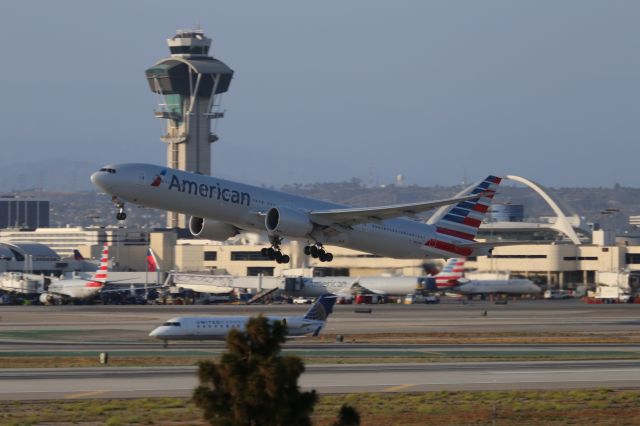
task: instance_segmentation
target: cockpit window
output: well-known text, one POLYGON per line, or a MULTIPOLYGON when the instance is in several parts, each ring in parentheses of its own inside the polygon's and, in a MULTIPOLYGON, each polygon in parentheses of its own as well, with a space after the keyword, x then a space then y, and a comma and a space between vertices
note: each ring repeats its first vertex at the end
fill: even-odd
POLYGON ((163 326, 173 326, 180 327, 180 322, 172 322, 171 321, 163 323, 163 326))
POLYGON ((113 174, 117 173, 116 172, 116 170, 112 168, 108 168, 104 167, 99 169, 101 170, 99 171, 107 172, 113 174))

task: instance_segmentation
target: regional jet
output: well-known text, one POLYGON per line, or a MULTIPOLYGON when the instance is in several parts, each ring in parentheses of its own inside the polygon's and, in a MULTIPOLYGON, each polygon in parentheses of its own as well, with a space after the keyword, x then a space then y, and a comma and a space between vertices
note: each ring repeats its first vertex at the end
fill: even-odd
POLYGON ((284 238, 306 241, 304 253, 322 261, 332 261, 333 255, 324 249, 324 244, 331 244, 387 257, 415 259, 487 255, 497 243, 475 242, 478 229, 501 181, 499 177, 489 176, 475 186, 469 195, 436 201, 363 208, 354 208, 217 178, 154 165, 134 164, 107 165, 91 176, 92 183, 111 196, 118 209, 117 220, 125 220, 124 202, 128 202, 190 215, 189 228, 192 234, 197 237, 223 241, 237 235, 240 231, 267 232, 272 247, 262 249, 262 254, 280 263, 289 263, 291 257, 281 252, 280 245, 284 238), (418 214, 436 208, 450 206, 433 225, 416 220, 418 214))
MULTIPOLYGON (((164 341, 166 347, 168 340, 224 340, 230 331, 234 329, 244 332, 249 318, 248 316, 211 316, 207 317, 173 317, 154 330, 148 335, 164 341)), ((303 316, 288 317, 278 316, 267 316, 269 322, 282 321, 287 327, 287 335, 292 336, 300 336, 310 334, 317 336, 325 325, 327 318, 332 312, 337 296, 330 294, 321 295, 317 300, 303 316)))

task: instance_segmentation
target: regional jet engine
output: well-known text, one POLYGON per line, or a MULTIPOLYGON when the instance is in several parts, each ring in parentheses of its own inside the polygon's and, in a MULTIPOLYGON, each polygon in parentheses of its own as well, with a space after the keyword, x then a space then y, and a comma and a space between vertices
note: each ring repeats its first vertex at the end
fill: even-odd
POLYGON ((224 241, 238 234, 239 232, 237 228, 230 224, 214 220, 197 217, 192 216, 189 221, 189 230, 192 235, 198 238, 220 241, 224 241))
POLYGON ((267 213, 265 220, 265 225, 269 234, 282 235, 293 237, 306 237, 313 229, 313 225, 307 214, 301 211, 285 207, 272 207, 267 213))

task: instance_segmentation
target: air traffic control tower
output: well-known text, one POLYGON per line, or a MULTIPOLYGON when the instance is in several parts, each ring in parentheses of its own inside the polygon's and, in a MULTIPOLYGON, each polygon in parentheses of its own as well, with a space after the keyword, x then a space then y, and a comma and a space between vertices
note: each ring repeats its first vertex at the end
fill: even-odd
MULTIPOLYGON (((167 145, 167 163, 168 167, 209 175, 211 174, 211 144, 217 140, 215 120, 223 117, 224 113, 221 109, 221 97, 228 89, 234 72, 226 64, 208 55, 212 39, 206 38, 202 30, 178 30, 176 35, 166 40, 172 55, 159 61, 145 72, 151 91, 158 95, 157 108, 154 115, 163 120, 163 134, 161 138, 167 145)), ((187 226, 185 216, 169 212, 167 216, 167 226, 183 228, 187 226)))

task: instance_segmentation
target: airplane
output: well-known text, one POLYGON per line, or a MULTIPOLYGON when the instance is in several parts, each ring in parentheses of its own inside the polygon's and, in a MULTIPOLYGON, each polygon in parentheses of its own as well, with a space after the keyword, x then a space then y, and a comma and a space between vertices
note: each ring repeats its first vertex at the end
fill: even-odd
POLYGON ((327 293, 335 294, 341 299, 350 299, 355 294, 375 294, 383 296, 402 296, 424 290, 431 291, 437 291, 440 287, 436 288, 436 283, 443 283, 452 282, 457 284, 457 280, 463 277, 461 265, 465 262, 453 257, 446 263, 441 272, 428 276, 366 276, 360 277, 338 276, 314 277, 291 276, 287 277, 235 277, 227 275, 220 275, 214 276, 206 274, 171 272, 167 281, 179 282, 175 286, 190 289, 197 292, 222 293, 240 289, 265 290, 278 289, 287 295, 307 298, 320 296, 327 293))
MULTIPOLYGON (((150 336, 164 341, 165 348, 169 340, 224 340, 232 328, 244 332, 249 316, 210 316, 208 317, 176 317, 170 319, 150 332, 150 336)), ((323 294, 317 300, 303 316, 288 317, 280 316, 267 316, 269 322, 282 321, 287 327, 287 335, 292 336, 300 336, 310 334, 316 337, 324 326, 329 315, 333 312, 336 296, 331 294, 323 294)))
POLYGON ((306 241, 304 253, 322 261, 332 261, 333 255, 324 249, 324 244, 331 244, 393 258, 441 258, 486 255, 497 245, 510 245, 506 242, 488 243, 475 241, 478 229, 502 179, 491 175, 476 185, 469 195, 436 201, 363 208, 354 208, 212 177, 149 164, 130 163, 104 166, 91 176, 92 183, 106 193, 110 194, 118 209, 117 220, 126 219, 125 202, 191 215, 189 229, 193 236, 223 241, 236 235, 241 231, 267 232, 271 246, 262 250, 264 256, 281 263, 289 263, 290 256, 281 252, 280 245, 284 238, 306 241), (441 206, 449 206, 444 215, 433 224, 422 223, 416 219, 418 214, 441 206))
POLYGON ((491 294, 514 295, 533 294, 537 294, 541 292, 541 288, 528 279, 505 279, 471 280, 463 278, 465 258, 451 258, 440 273, 435 277, 437 289, 442 291, 465 295, 471 297, 475 295, 485 296, 491 294))
POLYGON ((87 300, 97 296, 102 290, 108 276, 108 244, 104 243, 103 250, 99 266, 92 278, 87 280, 81 278, 61 279, 56 280, 50 283, 47 289, 39 297, 40 302, 44 304, 49 304, 69 301, 72 300, 87 300))

